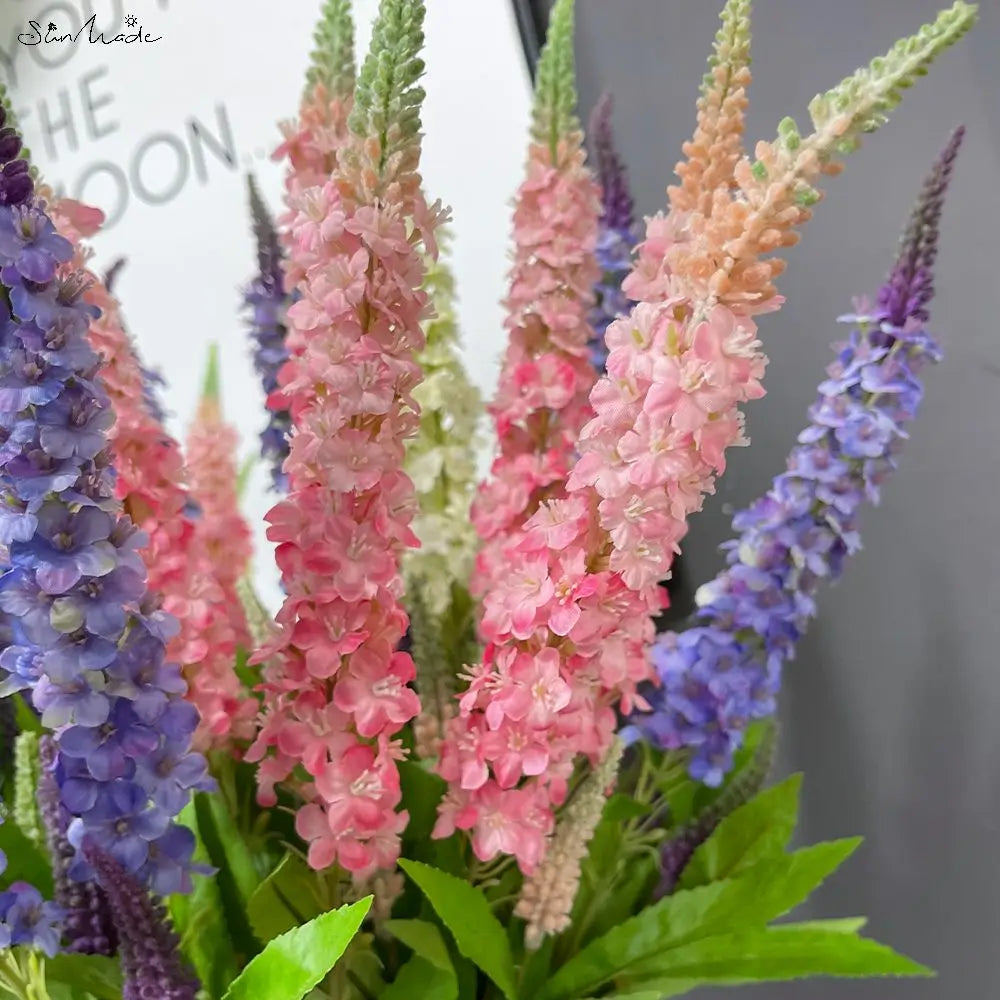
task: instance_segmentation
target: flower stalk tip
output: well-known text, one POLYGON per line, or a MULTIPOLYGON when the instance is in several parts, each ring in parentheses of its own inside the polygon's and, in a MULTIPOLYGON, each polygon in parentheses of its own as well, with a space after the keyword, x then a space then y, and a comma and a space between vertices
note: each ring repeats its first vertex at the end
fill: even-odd
POLYGON ((539 58, 536 77, 535 97, 532 115, 532 136, 534 141, 547 147, 555 161, 561 140, 580 129, 576 114, 577 95, 575 77, 574 36, 574 0, 556 0, 550 15, 546 41, 539 58))
POLYGON ((318 83, 323 86, 328 96, 347 100, 355 86, 356 70, 354 50, 355 38, 351 0, 327 0, 314 35, 315 46, 311 58, 311 64, 307 72, 307 98, 318 83))

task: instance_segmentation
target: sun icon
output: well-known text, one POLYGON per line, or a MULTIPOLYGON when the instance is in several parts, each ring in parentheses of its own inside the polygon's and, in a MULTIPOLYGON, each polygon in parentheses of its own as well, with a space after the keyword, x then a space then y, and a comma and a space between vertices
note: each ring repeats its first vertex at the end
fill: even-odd
POLYGON ((125 19, 125 23, 127 27, 132 28, 136 27, 138 23, 137 16, 129 14, 125 19))

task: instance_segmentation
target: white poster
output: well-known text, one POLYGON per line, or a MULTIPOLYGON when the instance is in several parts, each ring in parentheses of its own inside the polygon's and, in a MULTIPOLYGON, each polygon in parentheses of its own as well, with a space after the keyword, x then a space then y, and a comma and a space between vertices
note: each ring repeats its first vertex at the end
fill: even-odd
MULTIPOLYGON (((295 115, 322 0, 0 0, 0 76, 11 95, 35 162, 48 182, 106 212, 109 226, 94 242, 100 268, 127 256, 116 290, 145 361, 165 375, 173 432, 182 433, 194 409, 208 342, 216 340, 222 353, 226 413, 241 430, 243 455, 255 450, 264 418, 263 396, 249 358, 249 346, 239 309, 240 289, 251 276, 255 258, 245 195, 245 173, 253 170, 272 209, 280 210, 281 168, 269 159, 280 138, 276 122, 295 115)), ((503 339, 501 311, 512 196, 520 180, 529 124, 530 85, 508 0, 429 0, 427 8, 423 171, 428 195, 452 205, 460 315, 469 372, 486 392, 492 392, 503 339)), ((257 569, 262 595, 274 607, 279 592, 262 518, 276 498, 267 492, 268 470, 258 464, 244 505, 256 531, 257 569)), ((355 0, 360 64, 377 7, 377 0, 355 0)))

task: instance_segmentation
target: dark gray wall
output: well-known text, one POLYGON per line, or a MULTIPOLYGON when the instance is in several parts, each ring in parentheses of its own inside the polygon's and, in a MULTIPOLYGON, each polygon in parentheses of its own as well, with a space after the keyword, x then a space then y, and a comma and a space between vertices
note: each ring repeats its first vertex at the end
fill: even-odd
MULTIPOLYGON (((963 121, 969 130, 945 217, 933 324, 948 354, 928 375, 925 405, 882 505, 864 517, 866 547, 838 587, 824 595, 820 618, 787 674, 782 700, 782 768, 806 771, 803 840, 863 833, 867 839, 858 856, 817 898, 817 915, 870 915, 870 932, 940 970, 937 981, 795 984, 744 991, 744 997, 878 1000, 995 997, 1000 929, 1000 547, 997 524, 1000 495, 1000 118, 1000 0, 985 0, 979 26, 910 92, 887 126, 854 155, 807 227, 780 285, 789 302, 778 315, 761 317, 761 334, 771 356, 765 399, 749 406, 752 447, 736 453, 717 495, 694 522, 685 551, 693 581, 706 580, 721 564, 715 546, 729 534, 724 505, 742 505, 762 492, 784 461, 839 332, 834 320, 858 293, 873 291, 891 262, 896 239, 925 171, 954 126, 963 121)), ((701 0, 578 0, 578 65, 582 108, 589 108, 604 88, 617 95, 616 126, 642 213, 659 210, 682 142, 693 128, 695 94, 716 27, 717 4, 701 0)), ((805 129, 807 100, 935 15, 934 0, 757 0, 754 15, 754 68, 748 136, 770 138, 780 117, 792 113, 805 129)))

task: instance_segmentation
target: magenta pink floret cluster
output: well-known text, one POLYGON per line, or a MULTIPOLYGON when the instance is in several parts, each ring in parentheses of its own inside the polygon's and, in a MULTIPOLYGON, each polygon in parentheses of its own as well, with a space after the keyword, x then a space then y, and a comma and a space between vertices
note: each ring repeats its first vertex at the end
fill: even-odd
POLYGON ((265 711, 258 737, 247 757, 259 761, 259 800, 273 804, 275 782, 286 782, 307 801, 297 814, 297 831, 309 844, 309 864, 320 870, 336 862, 359 877, 394 865, 407 815, 400 812, 399 747, 393 737, 420 711, 411 656, 396 649, 409 623, 400 603, 402 586, 398 568, 402 549, 418 544, 409 526, 415 511, 414 485, 401 470, 405 440, 417 430, 417 408, 410 395, 421 374, 413 356, 424 346, 420 322, 425 307, 420 256, 411 241, 409 221, 397 204, 377 208, 346 199, 334 183, 304 191, 293 227, 289 279, 302 294, 288 315, 303 347, 285 365, 278 379, 295 427, 285 468, 290 480, 289 496, 266 517, 287 596, 277 617, 280 633, 256 658, 264 665, 265 711))
POLYGON ((647 648, 653 633, 652 616, 666 605, 662 587, 691 513, 697 511, 725 465, 725 449, 743 441, 739 404, 764 394, 760 382, 766 364, 751 320, 702 297, 697 284, 671 273, 664 262, 668 249, 686 240, 683 213, 652 220, 625 293, 640 303, 630 316, 617 320, 607 329, 608 370, 589 394, 593 415, 582 429, 564 497, 546 500, 502 549, 503 574, 497 573, 485 598, 481 633, 488 644, 448 731, 439 768, 450 788, 439 815, 436 835, 445 836, 457 828, 471 831, 474 850, 483 861, 508 852, 529 875, 545 854, 547 838, 580 754, 598 762, 613 741, 617 706, 627 713, 637 702, 637 686, 652 677, 647 648))

